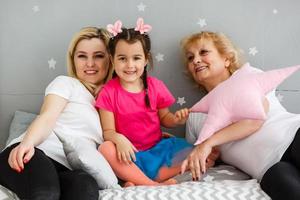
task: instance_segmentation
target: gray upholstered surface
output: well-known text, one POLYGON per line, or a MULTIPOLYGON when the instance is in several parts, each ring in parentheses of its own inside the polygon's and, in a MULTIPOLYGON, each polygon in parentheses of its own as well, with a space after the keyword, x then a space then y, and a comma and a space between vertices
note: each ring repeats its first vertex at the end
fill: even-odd
POLYGON ((36 117, 37 115, 33 113, 26 112, 17 110, 18 111, 15 111, 12 121, 10 125, 8 138, 6 142, 6 146, 7 145, 15 138, 16 138, 26 131, 27 128, 36 117))

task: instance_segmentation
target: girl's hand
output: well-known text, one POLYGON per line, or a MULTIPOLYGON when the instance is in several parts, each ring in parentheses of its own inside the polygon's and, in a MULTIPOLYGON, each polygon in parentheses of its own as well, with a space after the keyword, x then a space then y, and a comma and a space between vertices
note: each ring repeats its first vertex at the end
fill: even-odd
POLYGON ((162 135, 163 138, 168 138, 175 137, 175 136, 169 133, 165 132, 163 132, 162 135))
POLYGON ((120 134, 118 134, 118 138, 116 142, 117 154, 119 161, 122 162, 122 161, 127 164, 129 164, 133 161, 136 161, 135 152, 139 152, 138 151, 134 146, 124 135, 120 134))
POLYGON ((28 163, 34 154, 35 151, 34 146, 32 143, 28 143, 22 142, 20 144, 13 149, 11 151, 9 155, 8 162, 11 168, 15 170, 20 173, 24 168, 24 164, 28 163))
POLYGON ((206 172, 206 161, 208 157, 212 151, 212 147, 207 144, 204 142, 200 144, 199 144, 194 148, 190 154, 187 159, 184 160, 181 166, 181 173, 184 173, 185 170, 188 169, 191 171, 193 180, 199 180, 201 176, 201 174, 206 172))
POLYGON ((181 109, 175 112, 175 123, 178 124, 185 124, 186 120, 187 121, 189 115, 189 111, 190 112, 188 108, 185 108, 181 109))

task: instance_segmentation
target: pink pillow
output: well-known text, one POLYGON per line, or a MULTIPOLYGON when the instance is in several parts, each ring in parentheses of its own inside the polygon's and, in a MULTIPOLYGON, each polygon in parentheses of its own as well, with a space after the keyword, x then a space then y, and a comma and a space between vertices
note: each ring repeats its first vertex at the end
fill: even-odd
POLYGON ((200 133, 195 145, 202 142, 221 129, 233 123, 243 119, 266 119, 266 114, 263 107, 263 101, 265 94, 277 87, 281 82, 300 68, 300 66, 295 66, 263 72, 258 72, 256 68, 251 67, 248 63, 246 63, 228 79, 217 86, 191 108, 192 112, 197 112, 208 113, 207 118, 200 133))

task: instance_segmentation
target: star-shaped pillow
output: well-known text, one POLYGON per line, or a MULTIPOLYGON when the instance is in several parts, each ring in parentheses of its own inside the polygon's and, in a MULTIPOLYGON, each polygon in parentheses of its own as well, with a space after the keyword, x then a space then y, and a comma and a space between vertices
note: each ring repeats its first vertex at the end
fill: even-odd
POLYGON ((261 72, 246 63, 228 79, 217 86, 191 108, 191 112, 200 112, 208 114, 206 120, 195 144, 199 144, 221 129, 233 123, 243 119, 254 119, 261 120, 266 119, 266 114, 263 106, 263 102, 265 95, 276 87, 289 76, 299 69, 300 66, 295 66, 273 70, 265 72, 261 72))

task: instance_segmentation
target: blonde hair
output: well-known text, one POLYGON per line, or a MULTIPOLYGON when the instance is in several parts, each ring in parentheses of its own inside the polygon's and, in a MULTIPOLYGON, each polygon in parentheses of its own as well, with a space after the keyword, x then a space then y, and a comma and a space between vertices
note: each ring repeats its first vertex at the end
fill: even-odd
POLYGON ((196 33, 185 38, 181 41, 181 47, 183 52, 184 62, 187 67, 188 61, 185 54, 186 54, 189 47, 194 43, 198 41, 203 42, 208 41, 212 41, 221 56, 227 58, 230 62, 228 69, 229 69, 230 74, 231 74, 241 67, 244 63, 241 51, 234 46, 234 45, 228 37, 222 33, 211 32, 207 31, 202 31, 204 32, 196 33))
MULTIPOLYGON (((101 28, 93 27, 84 27, 86 28, 82 28, 79 32, 74 35, 70 43, 67 54, 67 65, 68 75, 81 81, 84 86, 95 96, 97 95, 99 87, 96 85, 89 83, 78 78, 76 71, 76 68, 74 62, 74 56, 77 46, 79 42, 85 39, 89 40, 93 38, 97 38, 101 40, 105 45, 107 49, 109 41, 109 40, 111 36, 109 32, 106 30, 101 28)), ((108 63, 109 63, 107 76, 105 77, 104 82, 104 83, 111 79, 113 70, 112 68, 112 64, 109 58, 108 59, 108 63)))

